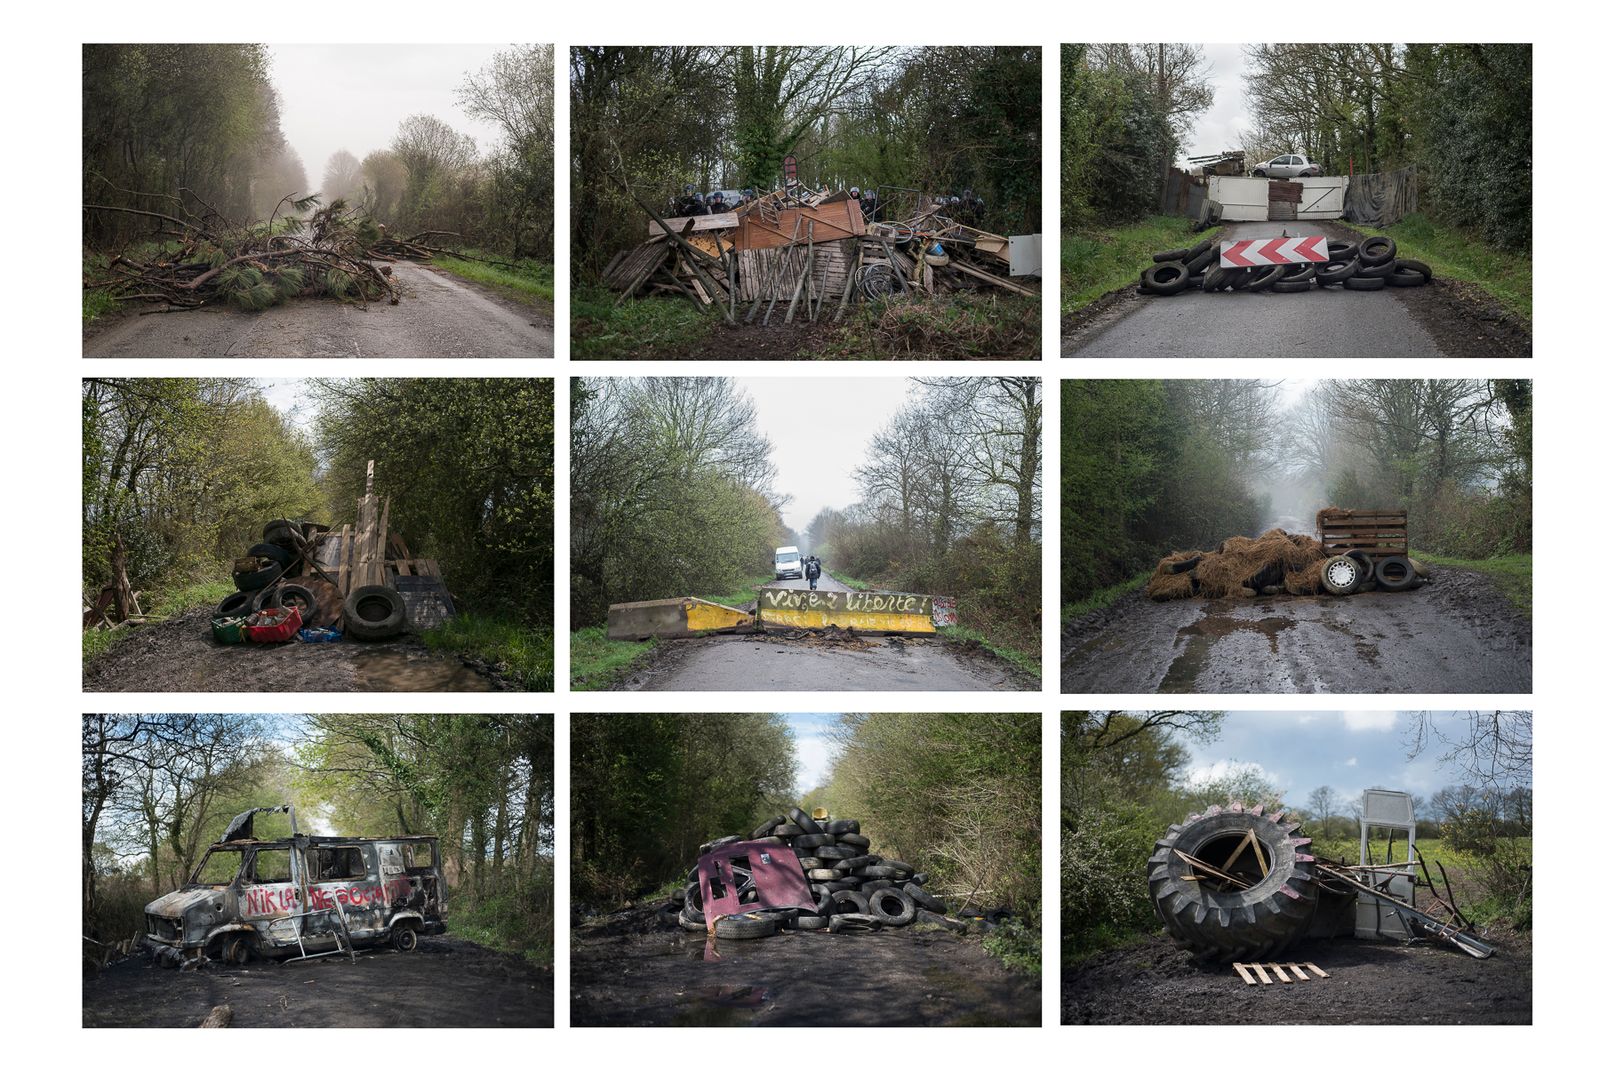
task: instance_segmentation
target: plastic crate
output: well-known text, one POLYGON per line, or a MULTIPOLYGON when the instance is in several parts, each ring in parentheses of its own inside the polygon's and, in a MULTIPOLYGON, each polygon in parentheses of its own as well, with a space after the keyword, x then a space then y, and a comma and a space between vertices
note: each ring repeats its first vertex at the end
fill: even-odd
POLYGON ((212 620, 212 635, 215 641, 221 644, 240 644, 247 641, 246 628, 247 621, 245 617, 221 617, 212 620))
POLYGON ((300 628, 302 622, 298 606, 288 608, 269 608, 256 613, 250 617, 245 627, 245 631, 249 641, 256 643, 279 643, 288 641, 293 638, 300 628))

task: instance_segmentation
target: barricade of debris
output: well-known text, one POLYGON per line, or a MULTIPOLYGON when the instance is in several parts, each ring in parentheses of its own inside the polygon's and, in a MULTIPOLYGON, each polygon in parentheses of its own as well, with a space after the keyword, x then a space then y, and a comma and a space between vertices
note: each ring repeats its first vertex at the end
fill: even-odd
POLYGON ((731 836, 702 844, 698 863, 686 872, 687 884, 671 896, 679 906, 678 925, 688 930, 708 933, 708 957, 715 952, 715 941, 764 938, 786 930, 839 932, 930 923, 965 935, 970 921, 986 929, 990 920, 976 909, 961 909, 961 918, 950 918, 947 902, 925 889, 929 877, 908 863, 872 852, 858 820, 831 818, 826 809, 793 809, 754 828, 749 837, 731 836))
POLYGON ((1137 292, 1144 295, 1174 296, 1195 288, 1207 293, 1228 291, 1291 293, 1341 286, 1347 290, 1380 290, 1386 287, 1416 287, 1431 283, 1432 267, 1420 260, 1397 258, 1398 244, 1388 236, 1373 236, 1359 243, 1330 239, 1313 254, 1321 259, 1298 259, 1284 253, 1282 245, 1292 250, 1296 243, 1322 241, 1317 238, 1293 238, 1285 237, 1256 242, 1263 247, 1228 258, 1229 246, 1237 243, 1207 238, 1191 248, 1155 252, 1152 265, 1142 273, 1137 292))
POLYGON ((617 253, 602 272, 602 282, 618 294, 617 305, 631 298, 660 294, 684 296, 704 310, 717 310, 728 324, 793 322, 798 314, 813 322, 823 317, 830 301, 837 322, 852 301, 884 299, 911 293, 932 297, 962 291, 994 288, 1037 298, 1038 236, 1008 237, 981 230, 948 215, 948 206, 923 196, 905 221, 868 222, 859 200, 848 192, 817 192, 796 186, 743 200, 729 212, 664 218, 638 200, 650 218, 649 235, 642 244, 617 253))
POLYGON ((1429 579, 1426 567, 1409 557, 1405 510, 1370 511, 1324 508, 1317 513, 1318 536, 1294 534, 1275 528, 1256 538, 1237 536, 1226 539, 1216 551, 1185 550, 1172 553, 1160 560, 1146 587, 1147 596, 1157 601, 1195 597, 1214 598, 1267 596, 1279 594, 1310 595, 1325 593, 1335 596, 1374 591, 1399 592, 1417 588, 1429 579))

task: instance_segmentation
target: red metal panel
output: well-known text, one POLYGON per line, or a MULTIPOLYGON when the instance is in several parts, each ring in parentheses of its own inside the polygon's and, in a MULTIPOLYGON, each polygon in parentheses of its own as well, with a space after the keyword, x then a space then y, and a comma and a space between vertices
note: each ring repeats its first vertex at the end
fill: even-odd
POLYGON ((791 847, 764 843, 740 842, 721 847, 702 855, 698 862, 698 873, 703 902, 703 910, 709 922, 716 917, 775 908, 796 908, 814 912, 816 907, 805 873, 791 847), (749 877, 755 889, 755 901, 744 903, 739 901, 740 873, 733 863, 734 858, 748 859, 749 877))

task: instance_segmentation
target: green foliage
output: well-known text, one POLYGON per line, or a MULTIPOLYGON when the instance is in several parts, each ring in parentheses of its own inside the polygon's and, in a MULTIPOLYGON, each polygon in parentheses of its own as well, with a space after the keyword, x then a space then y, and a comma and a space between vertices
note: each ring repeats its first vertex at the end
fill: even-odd
POLYGON ((666 358, 692 352, 709 336, 714 327, 713 320, 684 299, 635 299, 616 305, 616 294, 596 286, 576 285, 572 287, 571 306, 573 359, 637 359, 666 358))
POLYGON ((1091 66, 1088 45, 1063 45, 1061 58, 1062 172, 1062 229, 1076 230, 1090 224, 1129 221, 1147 216, 1157 209, 1161 177, 1166 171, 1171 132, 1145 85, 1134 74, 1091 66))
POLYGON ((1042 918, 1040 719, 1036 714, 1004 713, 936 714, 846 713, 837 731, 839 750, 826 792, 828 805, 839 814, 861 821, 877 852, 904 860, 930 875, 930 884, 948 901, 1010 906, 1025 927, 1037 929, 1042 918))
POLYGON ((1506 251, 1487 242, 1471 230, 1435 222, 1428 216, 1420 213, 1407 216, 1395 225, 1383 228, 1355 225, 1351 228, 1368 235, 1387 235, 1397 241, 1404 257, 1419 259, 1430 264, 1436 277, 1460 280, 1482 288, 1529 325, 1532 319, 1532 257, 1530 251, 1506 251))
POLYGON ((778 715, 762 713, 655 713, 626 715, 574 714, 571 718, 571 835, 572 897, 575 903, 605 907, 618 905, 654 888, 680 884, 703 842, 729 834, 744 834, 791 800, 795 770, 792 736, 778 715))
MULTIPOLYGON (((431 265, 455 275, 489 286, 501 294, 521 303, 536 305, 552 301, 554 297, 554 272, 552 263, 522 260, 514 268, 444 256, 433 259, 431 265)), ((471 254, 478 254, 470 250, 464 250, 471 254)))
POLYGON ((1187 217, 1151 216, 1140 221, 1113 227, 1105 226, 1062 232, 1062 313, 1066 315, 1085 307, 1101 297, 1137 283, 1143 270, 1150 265, 1150 256, 1154 251, 1194 245, 1199 239, 1187 217))
POLYGON ((819 352, 797 354, 796 358, 909 359, 1037 359, 1042 337, 1040 301, 1017 294, 991 292, 946 294, 934 299, 909 296, 853 304, 838 330, 829 334, 819 352))
POLYGON ((1042 929, 1038 926, 1007 920, 998 925, 998 929, 984 936, 982 944, 985 951, 999 960, 1008 968, 1037 976, 1042 969, 1042 929))
POLYGON ((554 638, 549 628, 536 629, 522 624, 463 613, 444 625, 424 632, 424 640, 432 648, 483 661, 493 665, 520 689, 537 692, 551 692, 554 688, 554 638))
POLYGON ((576 628, 601 622, 610 603, 735 590, 752 575, 766 573, 773 547, 783 543, 782 521, 768 494, 773 473, 768 458, 770 445, 755 429, 755 406, 735 382, 726 378, 574 379, 572 383, 571 621, 576 628))
POLYGON ((1009 648, 995 644, 988 636, 968 625, 956 625, 940 629, 940 633, 946 640, 961 641, 975 641, 997 656, 1037 677, 1041 676, 1042 668, 1039 656, 1016 649, 1009 648))
POLYGON ((1061 619, 1064 623, 1109 605, 1130 592, 1141 589, 1147 584, 1153 572, 1143 570, 1116 584, 1098 588, 1079 600, 1063 604, 1061 608, 1061 619))
POLYGON ((415 555, 436 558, 458 605, 473 615, 544 630, 553 619, 553 385, 550 379, 326 379, 315 383, 319 400, 319 446, 335 521, 353 521, 355 502, 363 494, 367 459, 377 460, 374 493, 390 498, 389 531, 402 536, 415 555))
POLYGON ((571 690, 576 691, 605 690, 637 660, 655 647, 657 640, 653 638, 642 641, 616 641, 607 639, 605 625, 596 625, 573 631, 570 637, 569 667, 571 678, 571 690))

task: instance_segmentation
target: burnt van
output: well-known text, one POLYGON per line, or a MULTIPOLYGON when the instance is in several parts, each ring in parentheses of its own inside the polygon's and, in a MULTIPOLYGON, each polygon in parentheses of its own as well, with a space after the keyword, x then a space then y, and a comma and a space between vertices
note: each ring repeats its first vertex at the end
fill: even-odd
POLYGON ((437 839, 429 835, 368 838, 310 836, 299 833, 294 805, 253 809, 236 816, 220 839, 208 848, 185 885, 145 906, 145 947, 158 960, 171 966, 206 959, 242 965, 253 958, 305 959, 386 946, 405 952, 415 950, 420 936, 445 932, 447 919, 446 891, 437 839), (290 836, 264 840, 255 836, 255 817, 269 813, 288 813, 290 836))

